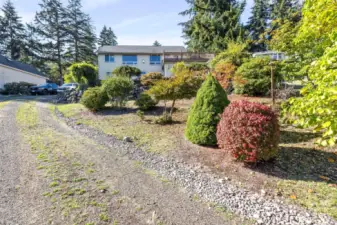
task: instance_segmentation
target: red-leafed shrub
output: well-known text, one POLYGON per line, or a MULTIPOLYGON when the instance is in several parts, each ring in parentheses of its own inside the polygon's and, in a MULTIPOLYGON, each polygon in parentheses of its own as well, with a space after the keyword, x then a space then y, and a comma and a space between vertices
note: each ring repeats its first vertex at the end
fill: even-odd
POLYGON ((277 115, 267 106, 257 103, 245 101, 238 101, 236 102, 232 102, 224 111, 221 117, 221 119, 217 127, 217 139, 219 147, 226 151, 229 151, 237 160, 247 162, 255 162, 263 160, 269 160, 275 157, 278 152, 278 146, 280 133, 277 115))

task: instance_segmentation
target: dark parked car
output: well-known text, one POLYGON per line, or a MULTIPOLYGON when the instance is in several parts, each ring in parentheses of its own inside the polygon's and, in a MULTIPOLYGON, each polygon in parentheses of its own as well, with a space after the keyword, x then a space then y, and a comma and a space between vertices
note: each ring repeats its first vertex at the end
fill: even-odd
POLYGON ((31 89, 30 91, 32 95, 42 94, 44 95, 53 94, 57 94, 58 85, 54 83, 53 83, 42 84, 44 85, 35 86, 31 87, 31 89))

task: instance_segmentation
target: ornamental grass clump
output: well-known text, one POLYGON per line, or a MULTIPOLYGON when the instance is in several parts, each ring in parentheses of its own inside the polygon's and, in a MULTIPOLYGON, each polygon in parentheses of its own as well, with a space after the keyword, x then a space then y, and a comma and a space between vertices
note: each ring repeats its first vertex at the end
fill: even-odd
POLYGON ((223 111, 226 106, 230 103, 227 97, 226 93, 217 80, 212 76, 208 75, 198 92, 194 103, 189 113, 185 135, 188 140, 195 144, 215 146, 217 144, 216 133, 216 128, 218 123, 220 119, 220 115, 223 111))
POLYGON ((245 101, 236 101, 238 102, 233 102, 224 110, 217 128, 217 138, 219 147, 225 151, 229 152, 239 161, 250 163, 255 163, 259 161, 266 161, 276 157, 278 153, 278 148, 280 133, 277 114, 273 112, 271 108, 262 104, 245 101))

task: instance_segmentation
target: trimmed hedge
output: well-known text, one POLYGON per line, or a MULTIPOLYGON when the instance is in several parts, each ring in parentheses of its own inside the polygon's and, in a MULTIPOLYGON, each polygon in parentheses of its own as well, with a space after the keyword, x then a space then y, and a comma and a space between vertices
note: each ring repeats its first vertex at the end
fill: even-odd
POLYGON ((209 74, 199 90, 196 98, 189 113, 185 135, 188 140, 195 144, 206 145, 217 145, 216 132, 216 128, 218 123, 220 119, 220 115, 223 111, 226 106, 230 103, 227 97, 226 93, 217 80, 209 74))
POLYGON ((108 98, 106 94, 101 88, 97 87, 92 87, 94 88, 88 88, 84 93, 81 99, 81 105, 82 103, 85 107, 94 112, 101 110, 104 107, 108 100, 108 98))
POLYGON ((245 101, 236 101, 238 102, 233 102, 224 110, 217 128, 217 138, 219 147, 226 151, 230 152, 237 160, 245 162, 251 162, 255 163, 262 160, 269 160, 275 157, 278 153, 278 146, 280 133, 277 115, 273 112, 271 108, 262 104, 245 101))
POLYGON ((11 82, 13 83, 8 83, 4 84, 4 91, 3 89, 2 94, 6 94, 17 95, 19 94, 26 95, 30 94, 30 87, 34 86, 36 84, 33 84, 25 82, 11 82))

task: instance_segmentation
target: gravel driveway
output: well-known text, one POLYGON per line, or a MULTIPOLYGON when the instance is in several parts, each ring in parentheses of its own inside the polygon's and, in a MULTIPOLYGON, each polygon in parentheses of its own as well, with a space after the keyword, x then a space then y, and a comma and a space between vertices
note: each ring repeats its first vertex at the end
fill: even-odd
POLYGON ((58 120, 50 111, 47 104, 39 102, 28 105, 25 100, 8 103, 0 112, 0 211, 0 224, 16 224, 20 225, 33 224, 82 224, 86 225, 101 224, 154 224, 158 225, 179 224, 183 225, 196 224, 200 225, 233 224, 243 224, 248 222, 233 215, 228 216, 224 210, 216 212, 214 208, 200 201, 197 196, 192 197, 176 185, 159 176, 153 171, 144 169, 140 162, 133 161, 119 154, 119 149, 107 148, 96 143, 94 139, 88 139, 58 120), (36 110, 37 124, 23 124, 27 121, 33 119, 36 110), (18 117, 24 116, 23 120, 18 117))

